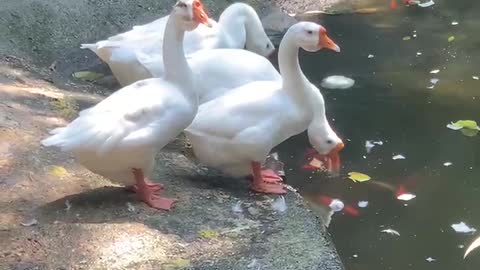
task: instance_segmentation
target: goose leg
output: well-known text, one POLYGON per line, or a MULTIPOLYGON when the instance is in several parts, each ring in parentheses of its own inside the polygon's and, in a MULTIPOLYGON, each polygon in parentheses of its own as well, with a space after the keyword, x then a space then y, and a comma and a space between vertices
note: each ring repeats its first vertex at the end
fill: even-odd
MULTIPOLYGON (((145 178, 145 182, 147 185, 149 187, 156 190, 154 191, 158 191, 161 190, 165 187, 163 185, 159 183, 155 183, 150 180, 147 178, 145 178)), ((129 186, 125 187, 126 190, 131 192, 135 192, 135 194, 138 190, 138 188, 137 184, 136 184, 129 186)))
POLYGON ((175 200, 169 198, 165 198, 158 195, 155 193, 159 190, 158 185, 152 184, 151 182, 147 182, 141 169, 137 169, 133 168, 132 171, 135 178, 136 184, 136 191, 140 199, 141 200, 150 206, 157 209, 166 210, 170 210, 175 200))
MULTIPOLYGON (((277 184, 279 181, 272 181, 275 177, 270 174, 265 174, 262 170, 260 162, 252 162, 251 167, 252 167, 253 181, 250 189, 256 192, 262 193, 273 194, 285 194, 286 190, 281 185, 277 184)), ((277 179, 278 180, 279 176, 275 174, 277 179)))

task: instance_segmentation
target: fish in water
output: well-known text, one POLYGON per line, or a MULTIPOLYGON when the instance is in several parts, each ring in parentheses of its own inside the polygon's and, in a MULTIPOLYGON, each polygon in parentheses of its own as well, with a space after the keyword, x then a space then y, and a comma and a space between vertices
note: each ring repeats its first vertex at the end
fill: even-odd
MULTIPOLYGON (((391 0, 390 3, 391 10, 392 9, 396 9, 397 7, 397 0, 391 0)), ((412 0, 403 0, 403 2, 405 5, 409 5, 413 4, 414 1, 412 0)))

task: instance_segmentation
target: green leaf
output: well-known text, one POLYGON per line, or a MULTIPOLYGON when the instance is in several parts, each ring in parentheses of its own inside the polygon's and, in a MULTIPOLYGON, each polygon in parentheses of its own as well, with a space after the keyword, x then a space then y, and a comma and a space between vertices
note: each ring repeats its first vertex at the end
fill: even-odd
POLYGON ((480 130, 480 127, 478 126, 476 121, 472 120, 460 120, 454 123, 453 122, 447 125, 447 128, 449 128, 453 130, 467 129, 472 130, 480 130))
POLYGON ((460 132, 464 135, 469 137, 473 137, 477 135, 479 132, 478 130, 466 129, 461 129, 460 132))
POLYGON ((355 182, 363 182, 368 181, 372 178, 371 177, 365 174, 357 172, 350 172, 348 173, 349 179, 350 179, 355 182))
POLYGON ((455 37, 454 36, 450 36, 449 38, 448 36, 448 42, 451 42, 455 40, 455 37))
POLYGON ((199 236, 206 239, 217 238, 219 236, 219 232, 215 231, 217 230, 209 229, 204 229, 199 231, 199 236))
POLYGON ((58 177, 63 177, 67 175, 68 173, 68 172, 64 167, 58 166, 53 166, 50 172, 51 175, 58 177))
POLYGON ((88 71, 80 71, 72 74, 72 75, 74 78, 86 81, 94 81, 100 78, 104 77, 104 75, 99 73, 88 71))
POLYGON ((164 269, 169 270, 173 270, 186 269, 191 267, 190 261, 186 259, 178 258, 164 265, 164 269))

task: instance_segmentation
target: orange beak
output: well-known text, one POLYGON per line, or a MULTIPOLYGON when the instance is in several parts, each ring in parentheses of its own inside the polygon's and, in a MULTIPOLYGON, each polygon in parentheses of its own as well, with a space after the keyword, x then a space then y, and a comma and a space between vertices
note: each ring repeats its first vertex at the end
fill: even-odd
POLYGON ((193 19, 197 22, 201 24, 203 24, 209 27, 213 26, 209 23, 209 18, 204 8, 202 2, 201 4, 200 0, 195 0, 192 7, 193 9, 193 19))
POLYGON ((342 142, 340 142, 335 148, 331 150, 331 152, 327 155, 329 160, 329 165, 328 169, 332 172, 335 173, 339 173, 340 171, 341 165, 341 161, 339 153, 344 147, 344 143, 342 142))
POLYGON ((320 31, 319 34, 319 47, 322 48, 330 49, 336 52, 340 52, 340 48, 326 33, 326 31, 320 31))

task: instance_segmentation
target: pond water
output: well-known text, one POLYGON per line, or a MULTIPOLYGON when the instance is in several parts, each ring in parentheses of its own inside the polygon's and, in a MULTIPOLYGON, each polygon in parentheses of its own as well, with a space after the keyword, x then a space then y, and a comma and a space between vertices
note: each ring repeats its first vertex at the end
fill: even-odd
POLYGON ((341 199, 344 203, 357 207, 360 214, 356 217, 340 212, 334 215, 329 230, 347 270, 382 270, 386 269, 401 270, 409 269, 466 270, 480 269, 480 250, 475 251, 463 260, 465 249, 480 233, 468 234, 457 233, 450 226, 462 221, 480 231, 480 136, 468 137, 445 127, 449 122, 463 119, 480 120, 480 81, 471 77, 480 75, 480 2, 473 0, 435 0, 436 4, 429 8, 411 7, 368 14, 328 16, 312 19, 323 24, 343 51, 339 54, 331 52, 301 53, 301 63, 307 77, 317 85, 328 75, 345 75, 356 80, 355 86, 347 90, 322 90, 327 106, 327 113, 335 130, 344 139, 346 146, 342 153, 342 171, 340 176, 328 178, 317 172, 306 171, 301 168, 306 162, 304 154, 308 144, 306 134, 292 138, 279 147, 280 158, 286 163, 287 181, 305 194, 317 196, 322 195, 341 199), (356 171, 371 175, 372 181, 355 183, 347 179, 346 173, 356 171), (418 197, 408 201, 399 201, 394 193, 401 186, 418 197), (365 148, 365 140, 383 140, 383 146, 375 146, 368 155, 365 148), (401 236, 382 233, 384 229, 395 229, 401 236), (358 208, 357 201, 369 201, 368 208, 358 208), (428 88, 433 77, 439 81, 432 90, 428 88), (392 160, 393 156, 399 154, 406 156, 405 160, 392 160), (436 69, 441 70, 434 74, 429 72, 436 69), (456 39, 449 42, 451 35, 456 39), (444 166, 449 161, 452 166, 444 166), (410 40, 403 39, 410 35, 410 40))

